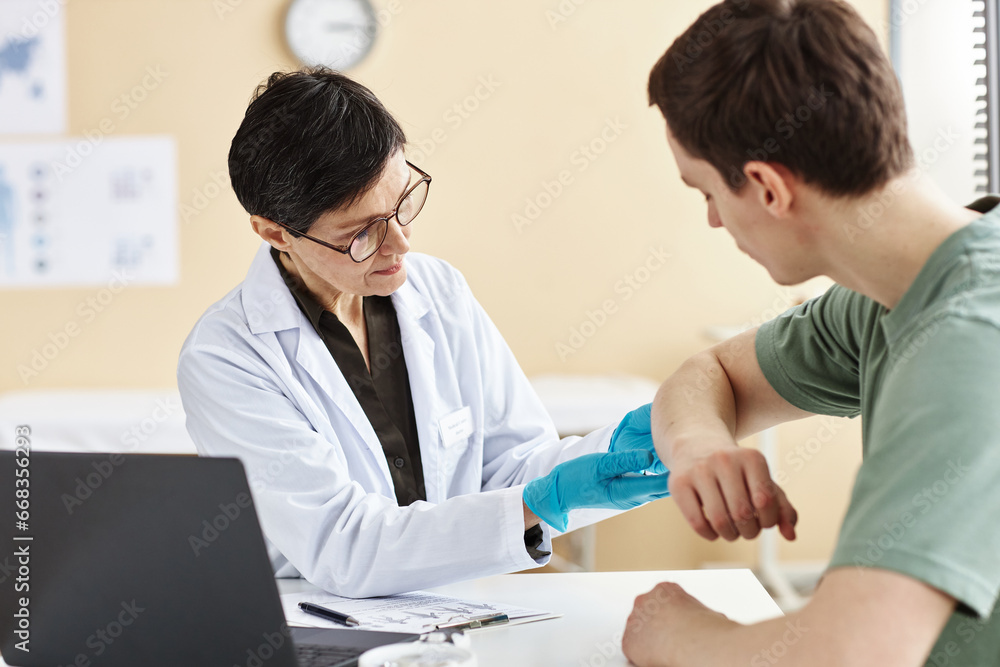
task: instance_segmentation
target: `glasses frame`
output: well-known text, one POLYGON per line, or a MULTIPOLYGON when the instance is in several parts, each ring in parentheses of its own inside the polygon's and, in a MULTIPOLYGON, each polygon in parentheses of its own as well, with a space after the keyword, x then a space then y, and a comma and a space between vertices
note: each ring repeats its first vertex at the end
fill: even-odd
POLYGON ((422 210, 423 205, 406 224, 399 222, 398 211, 402 203, 408 196, 425 182, 428 184, 428 195, 429 193, 429 185, 432 180, 430 175, 407 160, 407 165, 419 174, 420 179, 405 191, 398 200, 393 210, 389 215, 373 219, 355 234, 346 245, 335 245, 300 231, 295 230, 282 222, 272 221, 276 224, 292 233, 293 235, 300 236, 337 252, 348 255, 355 263, 365 262, 377 253, 388 234, 388 229, 372 253, 363 259, 358 260, 351 254, 350 249, 357 237, 384 221, 388 227, 389 220, 395 217, 398 224, 402 227, 411 223, 422 210))

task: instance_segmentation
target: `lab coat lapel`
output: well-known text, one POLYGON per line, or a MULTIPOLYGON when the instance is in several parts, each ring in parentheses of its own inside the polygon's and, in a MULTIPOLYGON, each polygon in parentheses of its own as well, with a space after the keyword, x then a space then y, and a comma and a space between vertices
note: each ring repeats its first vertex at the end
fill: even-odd
POLYGON ((270 245, 263 243, 255 256, 242 286, 241 295, 243 309, 250 331, 257 336, 298 327, 302 317, 294 298, 283 282, 277 267, 270 255, 270 245))
POLYGON ((425 491, 428 502, 438 503, 444 500, 440 481, 436 475, 427 472, 440 470, 441 466, 437 427, 441 409, 434 362, 435 344, 432 334, 435 320, 429 299, 415 288, 410 280, 391 296, 397 316, 409 379, 423 466, 425 473, 425 491))
POLYGON ((322 434, 328 438, 337 438, 336 430, 331 424, 339 419, 335 412, 340 412, 361 436, 381 474, 384 485, 382 492, 390 497, 395 497, 391 478, 382 447, 372 426, 349 384, 320 337, 301 310, 282 279, 270 255, 270 245, 264 244, 255 258, 243 287, 243 304, 251 330, 256 335, 296 329, 294 349, 285 351, 294 355, 295 363, 311 377, 321 393, 311 397, 322 414, 306 415, 317 430, 330 423, 329 431, 322 434))
MULTIPOLYGON (((323 342, 303 314, 299 342, 296 352, 296 361, 312 378, 323 393, 319 400, 325 410, 339 410, 361 436, 381 472, 389 496, 394 497, 393 485, 383 449, 372 426, 343 373, 342 373, 323 342)), ((327 437, 336 437, 332 431, 327 437)), ((327 419, 333 420, 333 415, 328 415, 327 419)))

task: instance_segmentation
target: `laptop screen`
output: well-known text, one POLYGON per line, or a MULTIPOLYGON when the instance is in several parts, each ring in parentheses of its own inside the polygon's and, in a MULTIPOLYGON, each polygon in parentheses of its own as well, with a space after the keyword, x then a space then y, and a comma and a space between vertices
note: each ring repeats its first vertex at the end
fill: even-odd
POLYGON ((10 450, 0 452, 0 635, 0 649, 7 664, 31 666, 141 665, 148 667, 191 665, 292 667, 296 664, 271 568, 242 465, 237 459, 211 459, 183 456, 32 452, 26 457, 10 450))

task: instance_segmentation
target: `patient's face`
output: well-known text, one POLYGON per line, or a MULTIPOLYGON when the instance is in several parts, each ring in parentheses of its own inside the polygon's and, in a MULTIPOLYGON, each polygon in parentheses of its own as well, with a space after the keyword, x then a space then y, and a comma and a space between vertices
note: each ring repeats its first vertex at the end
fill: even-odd
POLYGON ((734 192, 718 170, 706 160, 694 157, 678 143, 668 128, 668 140, 683 181, 689 186, 700 191, 706 199, 708 225, 713 228, 723 227, 730 233, 740 250, 765 267, 778 284, 796 284, 812 276, 803 268, 806 258, 794 235, 789 233, 788 225, 773 218, 759 201, 759 191, 749 184, 734 192))
MULTIPOLYGON (((306 283, 320 281, 327 293, 335 292, 363 296, 388 296, 404 284, 406 279, 405 255, 408 251, 412 225, 400 227, 394 217, 389 223, 384 243, 375 254, 360 263, 353 261, 349 255, 340 253, 304 238, 295 239, 290 253, 296 255, 296 266, 304 266, 314 279, 306 283)), ((348 208, 323 214, 307 231, 310 235, 338 246, 347 246, 355 234, 376 218, 388 216, 393 210, 409 184, 411 172, 401 151, 388 161, 390 162, 376 186, 348 208)))

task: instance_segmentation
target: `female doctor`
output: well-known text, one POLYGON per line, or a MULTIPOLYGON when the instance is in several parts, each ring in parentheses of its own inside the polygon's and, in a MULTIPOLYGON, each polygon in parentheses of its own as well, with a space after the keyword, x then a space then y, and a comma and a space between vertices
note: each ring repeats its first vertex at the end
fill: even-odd
MULTIPOLYGON (((336 72, 321 69, 274 75, 257 90, 231 146, 228 162, 232 186, 263 242, 243 283, 206 311, 184 344, 177 375, 190 434, 203 455, 240 457, 246 468, 277 576, 301 576, 330 592, 353 597, 378 596, 539 566, 547 562, 552 528, 566 530, 569 511, 580 508, 627 509, 667 494, 667 474, 637 475, 641 471, 666 473, 653 452, 647 408, 632 412, 613 435, 612 428, 562 440, 505 342, 456 270, 440 259, 408 253, 412 224, 427 198, 431 177, 403 157, 405 138, 398 124, 368 89, 336 72)), ((610 515, 606 512, 574 513, 574 527, 610 515)))

